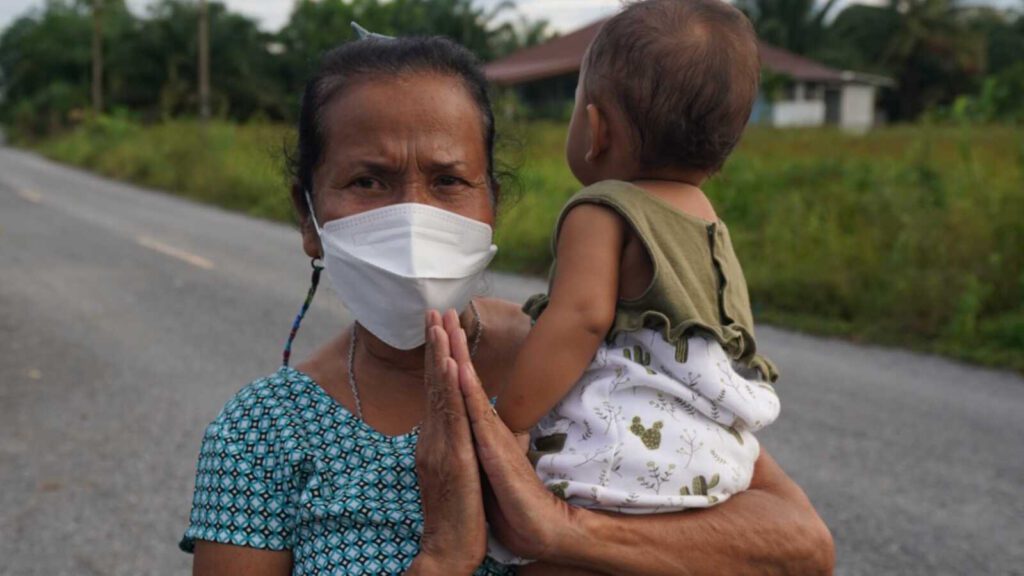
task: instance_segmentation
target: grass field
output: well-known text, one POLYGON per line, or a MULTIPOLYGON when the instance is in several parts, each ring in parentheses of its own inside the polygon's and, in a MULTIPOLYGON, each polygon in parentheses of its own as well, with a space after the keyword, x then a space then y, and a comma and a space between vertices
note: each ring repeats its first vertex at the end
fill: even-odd
MULTIPOLYGON (((852 136, 829 130, 751 130, 722 173, 705 186, 721 217, 728 223, 750 284, 756 318, 763 322, 883 344, 897 344, 1024 372, 1024 130, 1005 127, 948 127, 908 126, 875 131, 865 136, 852 136)), ((147 127, 113 119, 101 119, 37 146, 45 155, 106 174, 270 219, 291 220, 291 211, 281 166, 282 149, 290 134, 284 126, 211 124, 205 131, 192 122, 173 122, 147 127)), ((562 160, 564 125, 535 123, 516 126, 507 136, 501 155, 504 162, 516 168, 516 182, 505 186, 513 200, 504 204, 498 228, 499 268, 542 275, 549 261, 550 231, 561 204, 578 188, 562 160)))

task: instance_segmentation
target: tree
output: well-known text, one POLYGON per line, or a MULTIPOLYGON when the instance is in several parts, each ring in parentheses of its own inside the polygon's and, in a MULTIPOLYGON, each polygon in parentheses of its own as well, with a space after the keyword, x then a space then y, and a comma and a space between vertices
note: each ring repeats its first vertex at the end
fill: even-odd
POLYGON ((522 15, 516 19, 507 21, 495 30, 495 38, 492 44, 495 57, 504 56, 522 48, 538 45, 550 39, 553 35, 549 28, 550 24, 547 20, 531 20, 522 15))
MULTIPOLYGON (((386 2, 375 0, 297 0, 287 23, 276 36, 282 51, 281 58, 282 74, 289 91, 297 92, 323 52, 355 37, 349 22, 356 21, 371 31, 387 35, 407 36, 412 35, 440 35, 449 37, 468 48, 485 61, 518 48, 517 28, 509 24, 498 24, 498 20, 515 6, 512 2, 501 2, 489 10, 482 9, 472 0, 393 0, 386 2)), ((525 31, 525 40, 539 40, 545 33, 547 24, 540 24, 534 29, 525 31)))
POLYGON ((819 7, 814 0, 738 0, 737 5, 748 16, 761 39, 771 44, 790 50, 799 54, 812 55, 823 46, 827 33, 827 18, 838 0, 826 0, 819 7))
POLYGON ((964 11, 956 0, 891 0, 889 10, 898 14, 898 23, 882 55, 882 62, 896 78, 898 83, 895 111, 899 118, 908 119, 916 118, 921 112, 931 107, 951 104, 957 95, 972 91, 985 68, 985 39, 965 25, 964 11))
POLYGON ((92 71, 91 95, 94 112, 98 114, 103 112, 103 67, 102 0, 93 0, 92 13, 92 38, 91 49, 92 71))
MULTIPOLYGON (((122 52, 120 65, 131 72, 136 93, 128 106, 152 117, 166 117, 195 114, 199 107, 198 34, 199 6, 194 2, 183 0, 163 0, 150 7, 147 17, 141 21, 132 41, 124 46, 131 50, 122 52)), ((243 120, 257 114, 273 118, 287 118, 288 107, 277 58, 270 51, 274 36, 261 31, 253 20, 229 11, 221 2, 211 2, 208 6, 211 81, 210 96, 211 108, 215 114, 243 120)))
MULTIPOLYGON (((150 121, 184 115, 193 116, 199 108, 199 0, 158 0, 148 3, 145 14, 133 15, 126 6, 126 0, 47 0, 43 6, 29 11, 0 33, 0 121, 14 128, 11 134, 38 135, 61 129, 85 115, 91 100, 91 85, 102 95, 102 110, 150 121), (93 47, 102 46, 102 80, 93 83, 93 47), (102 14, 93 10, 102 5, 102 14)), ((208 2, 211 83, 210 102, 213 114, 242 121, 257 116, 273 119, 291 119, 297 111, 297 95, 321 52, 353 38, 349 23, 355 19, 376 32, 398 35, 444 35, 455 39, 486 60, 547 37, 546 24, 506 19, 514 5, 507 1, 485 10, 472 0, 297 0, 288 24, 277 34, 262 32, 253 20, 229 11, 221 1, 208 2)))
POLYGON ((89 18, 89 5, 79 2, 49 1, 42 10, 32 11, 14 21, 0 37, 0 75, 3 79, 3 99, 0 103, 0 118, 15 128, 14 133, 36 134, 57 128, 65 123, 71 110, 84 110, 90 103, 91 25, 89 18))
POLYGON ((970 8, 967 25, 972 31, 985 39, 986 73, 991 74, 997 74, 1019 63, 1024 53, 1024 16, 990 7, 979 7, 970 8))
POLYGON ((826 43, 818 54, 825 63, 838 68, 887 74, 891 72, 882 60, 890 40, 900 25, 900 15, 889 7, 860 4, 851 4, 839 13, 829 27, 826 43))

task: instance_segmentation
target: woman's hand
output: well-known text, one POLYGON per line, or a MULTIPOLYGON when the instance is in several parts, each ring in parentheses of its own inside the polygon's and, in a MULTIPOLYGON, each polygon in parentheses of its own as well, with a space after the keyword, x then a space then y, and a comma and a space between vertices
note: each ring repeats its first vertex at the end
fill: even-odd
POLYGON ((450 341, 452 355, 458 364, 458 380, 472 427, 477 458, 486 475, 490 488, 487 492, 488 521, 495 536, 510 550, 519 556, 534 559, 545 559, 558 547, 559 539, 568 535, 573 524, 573 509, 542 485, 525 455, 521 444, 494 411, 470 360, 464 336, 450 341))
POLYGON ((424 526, 420 553, 407 573, 414 574, 471 574, 483 560, 486 550, 486 532, 478 463, 474 451, 469 421, 458 381, 458 364, 452 356, 450 342, 458 342, 465 348, 466 337, 455 314, 451 311, 443 319, 435 310, 427 314, 425 383, 428 402, 416 451, 416 467, 422 498, 424 526))

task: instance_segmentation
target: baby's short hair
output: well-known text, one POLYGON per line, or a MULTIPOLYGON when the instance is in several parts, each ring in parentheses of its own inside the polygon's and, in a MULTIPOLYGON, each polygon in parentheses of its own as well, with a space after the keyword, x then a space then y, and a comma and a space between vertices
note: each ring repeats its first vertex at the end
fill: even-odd
POLYGON ((637 159, 643 168, 662 168, 672 166, 713 172, 719 170, 737 143, 749 119, 759 86, 760 62, 756 35, 748 19, 737 9, 721 0, 644 0, 631 4, 603 25, 590 47, 585 63, 586 69, 584 90, 589 100, 617 106, 631 123, 636 141, 637 159))

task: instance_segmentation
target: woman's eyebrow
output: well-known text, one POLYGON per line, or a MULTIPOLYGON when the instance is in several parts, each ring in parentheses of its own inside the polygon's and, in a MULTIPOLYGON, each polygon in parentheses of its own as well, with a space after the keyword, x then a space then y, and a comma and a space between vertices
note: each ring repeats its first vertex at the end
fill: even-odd
POLYGON ((460 160, 447 161, 449 162, 441 161, 427 161, 423 167, 431 171, 461 170, 467 168, 467 163, 460 160))
POLYGON ((386 174, 396 173, 401 171, 401 167, 395 163, 384 160, 358 159, 354 159, 345 163, 346 168, 353 171, 358 170, 363 170, 378 173, 388 173, 386 174))

